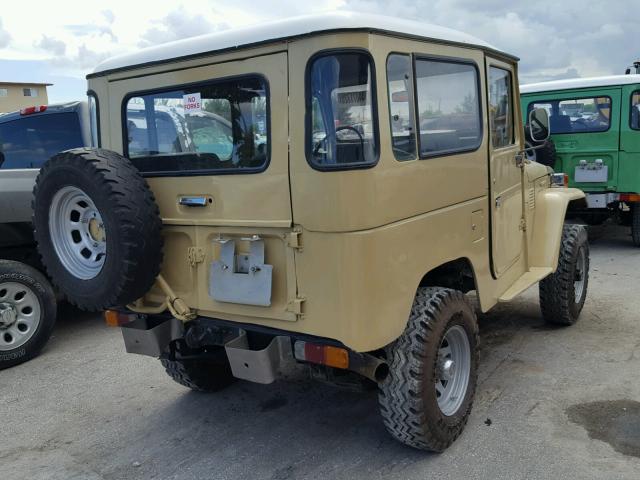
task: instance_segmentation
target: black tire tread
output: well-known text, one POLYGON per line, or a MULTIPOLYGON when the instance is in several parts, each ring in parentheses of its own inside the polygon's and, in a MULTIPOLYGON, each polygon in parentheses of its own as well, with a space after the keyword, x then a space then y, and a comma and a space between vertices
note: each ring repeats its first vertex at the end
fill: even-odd
POLYGON ((631 210, 632 210, 631 215, 631 228, 632 240, 635 247, 640 247, 640 203, 633 203, 631 210))
POLYGON ((555 144, 552 139, 548 139, 543 143, 534 141, 529 134, 529 129, 525 127, 525 138, 528 143, 533 146, 538 146, 542 145, 541 147, 536 149, 536 162, 555 169, 555 166, 557 158, 557 152, 555 144))
POLYGON ((235 380, 232 374, 228 362, 222 361, 208 361, 204 359, 172 360, 166 356, 162 356, 160 360, 167 373, 173 380, 179 384, 195 391, 204 392, 213 392, 218 391, 232 384, 235 380))
POLYGON ((589 253, 586 229, 582 225, 568 224, 563 227, 561 244, 557 270, 539 283, 540 306, 544 320, 548 323, 567 326, 574 324, 577 320, 587 294, 589 263, 589 253), (574 263, 578 250, 581 246, 586 249, 585 281, 583 299, 579 305, 575 304, 575 296, 573 286, 574 263))
MULTIPOLYGON (((468 310, 475 317, 475 312, 466 296, 458 291, 446 288, 434 287, 420 287, 417 292, 405 332, 389 347, 393 352, 387 354, 387 359, 390 363, 389 376, 380 386, 379 395, 380 410, 385 427, 391 435, 401 442, 418 449, 441 452, 454 442, 464 429, 472 408, 473 400, 469 403, 461 423, 455 426, 445 439, 438 435, 427 420, 425 414, 426 406, 420 393, 426 388, 423 372, 426 367, 423 351, 426 343, 431 335, 434 323, 439 321, 445 305, 455 302, 468 310)), ((477 372, 473 373, 468 388, 473 399, 477 381, 477 372)), ((479 336, 477 322, 475 322, 475 345, 479 345, 479 336)), ((478 351, 476 347, 472 352, 477 365, 478 351)))
POLYGON ((144 295, 153 284, 160 271, 163 255, 162 221, 154 196, 148 185, 136 168, 129 160, 114 152, 105 149, 77 148, 60 153, 50 159, 42 168, 36 180, 32 205, 34 213, 33 222, 40 255, 48 273, 69 300, 82 309, 98 311, 111 307, 124 305, 144 295), (41 246, 47 241, 48 229, 39 229, 37 225, 43 225, 39 216, 49 214, 38 209, 38 195, 40 186, 50 172, 61 167, 67 167, 79 170, 84 175, 90 179, 95 188, 106 190, 110 199, 112 209, 119 219, 119 229, 123 240, 120 247, 124 249, 121 255, 122 265, 119 278, 110 287, 110 297, 80 300, 61 282, 56 282, 54 264, 58 261, 52 248, 43 249, 41 246))

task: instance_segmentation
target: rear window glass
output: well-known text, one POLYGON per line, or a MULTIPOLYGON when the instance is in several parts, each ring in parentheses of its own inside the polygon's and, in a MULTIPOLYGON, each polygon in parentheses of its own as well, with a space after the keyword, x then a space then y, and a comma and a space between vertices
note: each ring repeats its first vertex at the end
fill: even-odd
POLYGON ((640 91, 636 91, 632 93, 631 100, 630 125, 632 129, 640 130, 640 91))
POLYGON ((378 151, 376 127, 373 111, 375 96, 372 74, 373 68, 371 58, 363 53, 341 53, 323 55, 314 59, 310 65, 307 104, 307 152, 310 163, 319 169, 351 168, 376 164, 378 151))
POLYGON ((256 171, 265 168, 268 160, 268 104, 266 83, 261 78, 247 77, 129 98, 126 104, 126 152, 139 171, 158 174, 180 172, 239 173, 256 171))
POLYGON ((430 156, 477 149, 482 142, 481 112, 479 95, 478 76, 476 68, 470 64, 443 60, 417 59, 415 67, 419 128, 420 156, 430 156))
POLYGON ((27 116, 0 124, 0 151, 4 154, 0 156, 0 162, 4 158, 0 168, 7 169, 39 168, 51 157, 59 152, 73 148, 84 146, 81 133, 78 115, 72 111, 67 113, 56 113, 32 116, 27 116))
POLYGON ((610 126, 611 116, 611 97, 588 97, 584 98, 557 100, 530 103, 528 107, 528 112, 536 108, 545 108, 549 114, 550 132, 552 134, 590 133, 597 132, 603 132, 608 130, 610 126))

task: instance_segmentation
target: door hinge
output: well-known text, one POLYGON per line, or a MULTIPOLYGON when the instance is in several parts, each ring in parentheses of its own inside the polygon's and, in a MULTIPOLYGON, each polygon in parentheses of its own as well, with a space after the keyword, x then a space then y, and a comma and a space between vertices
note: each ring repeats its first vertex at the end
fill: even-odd
POLYGON ((303 304, 307 299, 304 297, 297 297, 291 301, 287 304, 286 310, 294 314, 298 317, 304 317, 303 308, 303 304))
POLYGON ((519 229, 524 232, 526 232, 526 222, 524 218, 521 218, 520 221, 519 229))
POLYGON ((200 263, 204 262, 205 257, 205 253, 203 248, 199 247, 188 247, 188 256, 189 264, 193 267, 200 263))
POLYGON ((291 232, 285 235, 287 244, 290 247, 297 250, 302 251, 302 241, 301 243, 302 228, 296 226, 291 232))

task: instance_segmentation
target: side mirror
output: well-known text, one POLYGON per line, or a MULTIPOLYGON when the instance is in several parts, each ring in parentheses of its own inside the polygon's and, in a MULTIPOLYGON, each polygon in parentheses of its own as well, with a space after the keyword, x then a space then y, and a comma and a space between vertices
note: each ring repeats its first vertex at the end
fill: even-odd
POLYGON ((396 103, 397 102, 408 102, 409 100, 409 96, 407 91, 398 91, 393 93, 392 94, 392 102, 396 103))
POLYGON ((529 122, 528 122, 531 139, 537 142, 544 142, 550 137, 549 119, 548 112, 543 108, 535 108, 529 114, 529 122))

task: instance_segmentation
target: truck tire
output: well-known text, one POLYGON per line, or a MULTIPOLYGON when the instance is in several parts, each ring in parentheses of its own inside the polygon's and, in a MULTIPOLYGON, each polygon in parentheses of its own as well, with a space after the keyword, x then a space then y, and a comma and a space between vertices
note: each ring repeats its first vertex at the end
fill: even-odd
POLYGON ((161 234, 162 223, 154 197, 146 182, 129 160, 114 152, 103 149, 78 148, 57 154, 43 166, 36 180, 33 203, 35 236, 43 263, 50 277, 68 299, 82 309, 94 311, 128 304, 143 296, 153 284, 161 268, 163 242, 161 234))
POLYGON ((473 308, 464 294, 455 290, 436 287, 420 287, 417 292, 406 329, 402 335, 385 350, 389 369, 388 377, 380 384, 379 397, 380 410, 385 426, 391 435, 404 444, 418 449, 441 452, 453 443, 463 430, 471 411, 477 380, 479 335, 476 316, 473 308))
POLYGON ((213 354, 209 353, 207 358, 187 359, 170 359, 168 355, 162 356, 160 360, 168 375, 176 382, 195 391, 206 392, 213 392, 218 391, 232 384, 236 380, 233 376, 231 370, 224 348, 218 346, 213 354))
POLYGON ((640 247, 640 203, 634 203, 631 207, 631 228, 632 240, 635 247, 640 247))
POLYGON ((589 249, 587 231, 582 225, 564 225, 557 270, 540 282, 539 287, 540 306, 544 320, 549 323, 568 326, 574 324, 578 319, 586 299, 589 275, 589 249))
POLYGON ((19 262, 7 260, 0 260, 0 370, 25 362, 37 356, 50 338, 56 319, 56 301, 54 292, 46 277, 32 267, 19 262))

